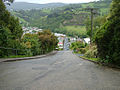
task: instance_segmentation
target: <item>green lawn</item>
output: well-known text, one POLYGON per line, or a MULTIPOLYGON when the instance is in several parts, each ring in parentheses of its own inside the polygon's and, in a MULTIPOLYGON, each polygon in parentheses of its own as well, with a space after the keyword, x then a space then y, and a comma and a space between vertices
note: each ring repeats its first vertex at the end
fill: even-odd
POLYGON ((86 30, 85 26, 65 26, 65 30, 66 28, 67 32, 72 33, 78 35, 83 35, 84 36, 85 34, 85 37, 87 33, 86 30))

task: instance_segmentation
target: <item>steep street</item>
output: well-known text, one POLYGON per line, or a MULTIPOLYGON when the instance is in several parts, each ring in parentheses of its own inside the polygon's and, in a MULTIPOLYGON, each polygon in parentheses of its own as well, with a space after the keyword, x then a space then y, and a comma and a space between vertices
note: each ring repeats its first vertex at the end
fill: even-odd
POLYGON ((55 55, 50 56, 38 59, 28 60, 24 61, 10 62, 6 62, 0 63, 0 90, 120 90, 120 71, 98 65, 88 61, 82 59, 72 53, 72 51, 57 51, 59 52, 55 55))

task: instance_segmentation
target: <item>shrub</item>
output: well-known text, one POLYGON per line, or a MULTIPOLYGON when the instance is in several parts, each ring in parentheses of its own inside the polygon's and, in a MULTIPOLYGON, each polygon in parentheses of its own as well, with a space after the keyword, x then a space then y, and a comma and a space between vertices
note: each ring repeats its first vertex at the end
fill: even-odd
POLYGON ((90 45, 86 47, 86 51, 88 52, 85 53, 85 57, 92 58, 96 58, 97 56, 97 52, 98 54, 97 50, 97 46, 95 45, 90 45))
POLYGON ((113 0, 111 11, 109 16, 108 20, 96 34, 96 38, 95 39, 98 49, 99 57, 103 59, 104 60, 105 60, 104 62, 108 61, 110 63, 120 65, 120 16, 119 18, 120 14, 120 8, 119 6, 120 0, 113 0))
POLYGON ((86 48, 80 48, 79 51, 80 54, 82 54, 86 53, 86 48))

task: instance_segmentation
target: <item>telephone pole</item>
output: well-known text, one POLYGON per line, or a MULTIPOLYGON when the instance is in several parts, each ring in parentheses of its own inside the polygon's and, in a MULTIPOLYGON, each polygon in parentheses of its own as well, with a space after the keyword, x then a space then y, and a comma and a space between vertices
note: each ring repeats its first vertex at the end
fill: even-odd
POLYGON ((93 23, 94 15, 99 14, 98 11, 97 13, 98 8, 85 8, 86 11, 90 11, 91 15, 91 28, 90 39, 90 43, 92 43, 93 31, 93 23))
POLYGON ((90 43, 92 43, 93 31, 93 13, 94 15, 93 11, 94 9, 93 8, 89 10, 91 10, 91 32, 90 39, 90 43))
MULTIPOLYGON (((90 43, 92 43, 93 31, 93 23, 94 15, 100 15, 98 12, 99 8, 93 8, 87 7, 89 8, 83 8, 80 10, 78 11, 85 11, 90 12, 91 25, 91 26, 90 29, 91 27, 90 39, 90 43)), ((79 15, 81 12, 78 12, 79 15)))

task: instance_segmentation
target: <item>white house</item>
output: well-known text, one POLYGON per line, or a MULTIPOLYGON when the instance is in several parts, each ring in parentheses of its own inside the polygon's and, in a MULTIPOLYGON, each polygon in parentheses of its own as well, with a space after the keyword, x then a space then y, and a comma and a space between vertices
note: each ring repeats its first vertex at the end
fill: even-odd
POLYGON ((84 42, 88 44, 90 44, 90 38, 84 38, 84 42))

